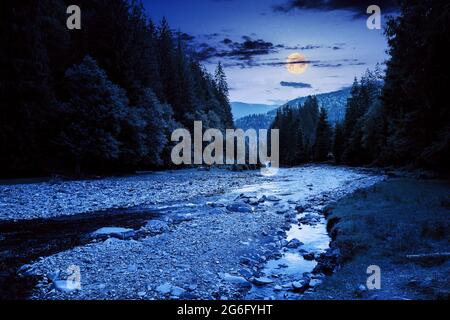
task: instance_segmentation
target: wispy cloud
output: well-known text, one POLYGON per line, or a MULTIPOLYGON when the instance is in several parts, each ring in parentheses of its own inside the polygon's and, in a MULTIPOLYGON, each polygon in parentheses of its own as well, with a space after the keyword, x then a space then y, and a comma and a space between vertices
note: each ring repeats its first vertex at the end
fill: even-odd
POLYGON ((277 5, 273 7, 273 10, 279 12, 289 12, 296 9, 307 10, 334 11, 332 10, 345 10, 354 13, 355 17, 359 17, 366 14, 366 9, 371 5, 376 4, 382 9, 384 13, 392 12, 398 10, 398 1, 394 0, 377 0, 376 2, 369 0, 357 0, 359 1, 351 0, 290 0, 281 5, 277 5))
POLYGON ((299 82, 291 82, 281 81, 280 84, 283 87, 301 88, 312 88, 312 85, 307 83, 299 82))

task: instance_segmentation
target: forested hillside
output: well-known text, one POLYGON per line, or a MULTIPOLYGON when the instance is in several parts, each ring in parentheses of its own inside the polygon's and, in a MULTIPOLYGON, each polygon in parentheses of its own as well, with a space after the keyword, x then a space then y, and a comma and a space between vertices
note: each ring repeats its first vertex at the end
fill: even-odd
MULTIPOLYGON (((315 96, 320 107, 324 108, 327 113, 329 122, 333 125, 343 120, 345 116, 345 108, 347 100, 350 95, 350 88, 344 88, 344 89, 329 93, 321 94, 315 96)), ((268 129, 273 122, 277 113, 276 109, 264 114, 257 114, 244 117, 236 120, 236 127, 245 129, 253 128, 257 130, 262 129, 268 129)), ((292 108, 302 107, 309 97, 300 97, 286 103, 281 109, 287 106, 294 107, 292 108)))
POLYGON ((146 16, 143 6, 137 1, 118 0, 76 1, 83 9, 82 29, 70 31, 66 26, 66 8, 72 3, 63 0, 29 1, 4 0, 0 5, 1 41, 4 45, 0 53, 0 147, 1 153, 0 176, 34 175, 55 173, 129 171, 139 168, 146 169, 170 165, 168 157, 170 132, 177 127, 191 127, 194 120, 202 120, 205 128, 212 127, 221 129, 234 127, 228 96, 228 87, 223 69, 219 64, 215 75, 209 75, 189 53, 179 32, 173 32, 165 19, 156 25, 146 16))
POLYGON ((351 97, 348 102, 345 121, 342 126, 338 126, 335 135, 335 155, 339 162, 356 165, 369 164, 422 167, 433 169, 448 170, 450 161, 450 113, 446 97, 449 80, 450 61, 446 58, 450 55, 450 13, 448 1, 425 0, 427 1, 403 1, 400 17, 389 20, 386 32, 391 58, 387 63, 387 69, 383 86, 377 86, 379 74, 369 73, 353 85, 351 97))
MULTIPOLYGON (((348 98, 350 94, 350 88, 344 88, 337 91, 321 94, 316 95, 316 97, 320 106, 325 109, 328 115, 328 119, 330 123, 334 124, 343 120, 345 116, 345 108, 348 98)), ((295 107, 303 105, 308 98, 309 97, 300 97, 302 98, 295 99, 288 102, 287 105, 295 107)))

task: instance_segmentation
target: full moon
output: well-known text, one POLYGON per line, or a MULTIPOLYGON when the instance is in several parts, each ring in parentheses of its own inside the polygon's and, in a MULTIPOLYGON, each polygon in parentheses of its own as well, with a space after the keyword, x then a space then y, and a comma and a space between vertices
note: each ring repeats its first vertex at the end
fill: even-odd
POLYGON ((303 74, 306 70, 308 68, 308 64, 306 59, 304 55, 299 53, 294 53, 290 55, 289 55, 287 59, 286 64, 288 71, 293 74, 303 74))

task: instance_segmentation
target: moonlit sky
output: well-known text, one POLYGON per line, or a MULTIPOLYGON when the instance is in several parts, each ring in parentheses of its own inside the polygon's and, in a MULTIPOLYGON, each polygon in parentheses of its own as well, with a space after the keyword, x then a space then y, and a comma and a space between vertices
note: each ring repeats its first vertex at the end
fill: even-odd
MULTIPOLYGON (((387 58, 387 42, 382 30, 369 30, 366 25, 365 9, 346 8, 337 0, 337 8, 293 8, 277 11, 276 6, 287 6, 290 0, 177 0, 155 1, 145 0, 144 5, 152 19, 158 22, 165 16, 174 30, 186 33, 190 44, 199 53, 202 63, 208 71, 212 72, 219 60, 224 64, 230 87, 230 100, 251 103, 281 104, 296 97, 333 91, 351 85, 355 76, 360 77, 367 68, 374 68, 377 63, 383 63, 387 58), (303 54, 309 62, 306 72, 299 74, 289 73, 284 63, 289 55, 297 52, 303 54)), ((320 0, 311 3, 321 3, 320 0)), ((296 1, 300 3, 309 1, 296 1)))

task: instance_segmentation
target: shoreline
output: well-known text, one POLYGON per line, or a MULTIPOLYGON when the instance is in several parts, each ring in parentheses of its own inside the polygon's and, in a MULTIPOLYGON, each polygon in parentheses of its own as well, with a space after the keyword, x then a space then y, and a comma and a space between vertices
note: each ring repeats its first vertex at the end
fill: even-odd
POLYGON ((410 176, 400 175, 400 177, 390 178, 371 187, 361 189, 339 201, 324 214, 327 219, 327 229, 331 238, 329 254, 322 257, 319 263, 324 269, 333 270, 313 294, 304 297, 304 299, 319 300, 325 299, 352 300, 360 299, 369 300, 407 300, 411 299, 430 300, 448 300, 450 297, 448 273, 450 266, 449 256, 450 230, 448 218, 450 183, 442 180, 418 179, 410 176), (369 276, 367 267, 375 265, 381 268, 381 288, 377 290, 369 290, 366 283, 369 276), (410 212, 413 216, 403 213, 408 209, 415 209, 410 212), (426 224, 421 230, 417 229, 420 223, 426 224), (409 206, 412 201, 417 208, 409 206), (410 259, 418 256, 418 259, 410 259), (407 192, 401 191, 406 188, 407 192))

